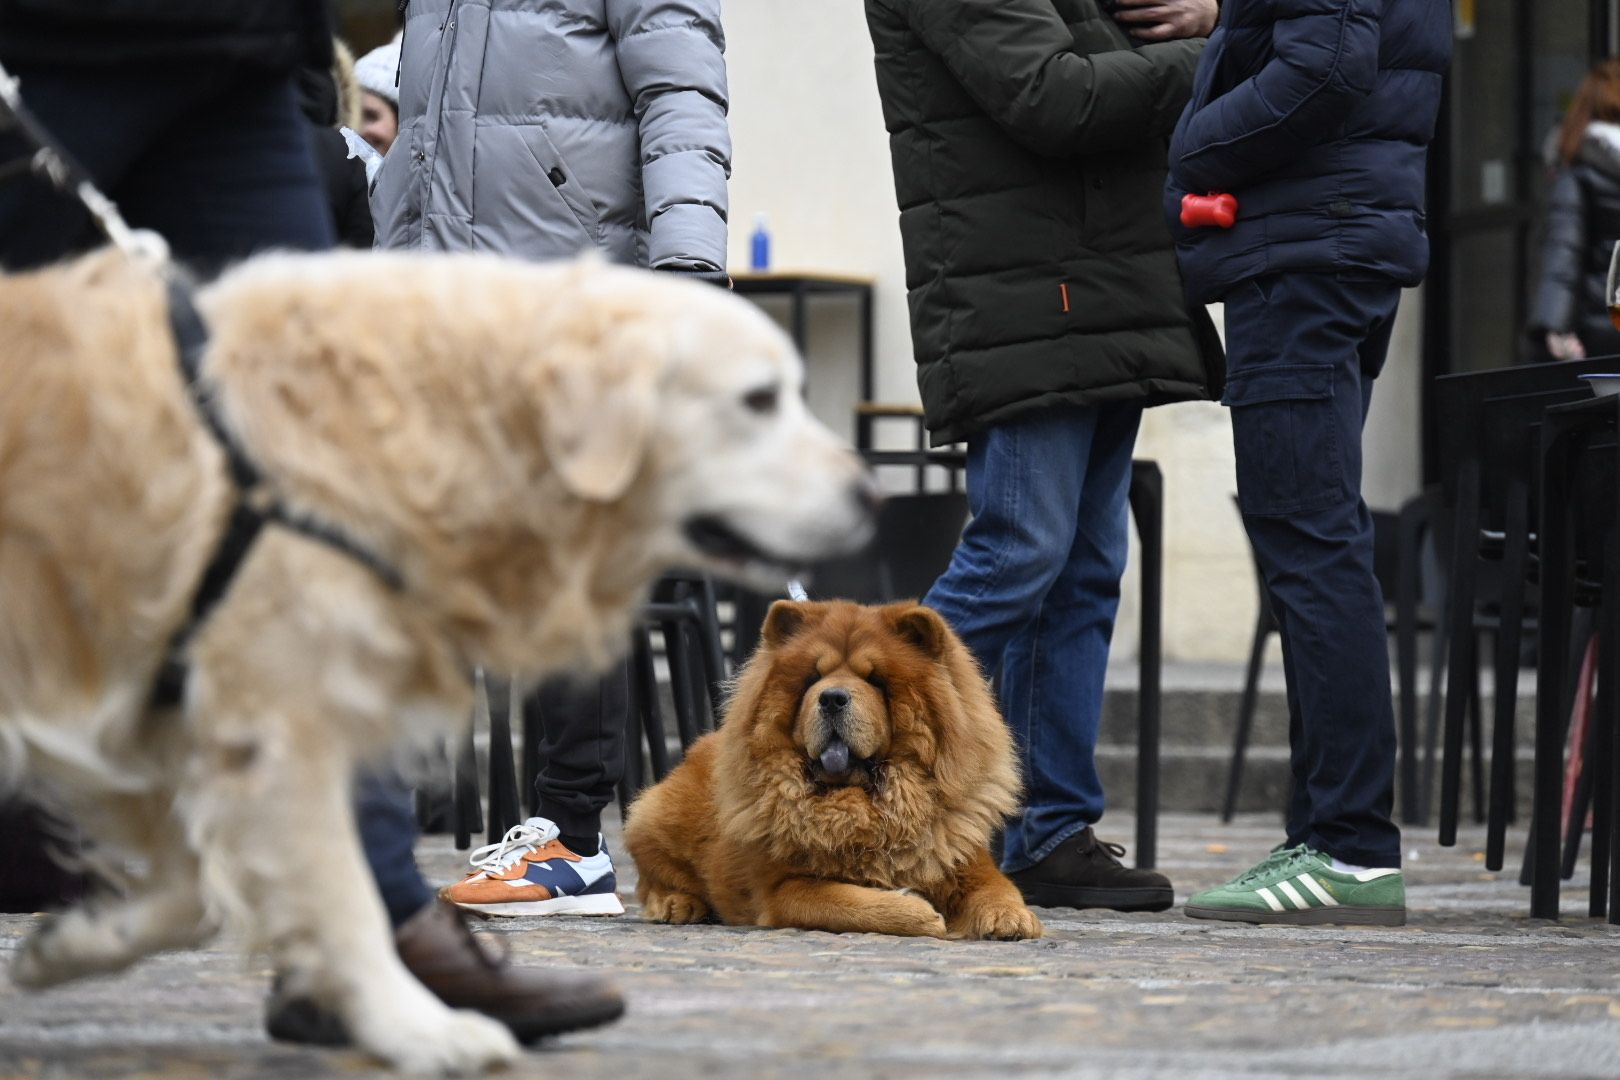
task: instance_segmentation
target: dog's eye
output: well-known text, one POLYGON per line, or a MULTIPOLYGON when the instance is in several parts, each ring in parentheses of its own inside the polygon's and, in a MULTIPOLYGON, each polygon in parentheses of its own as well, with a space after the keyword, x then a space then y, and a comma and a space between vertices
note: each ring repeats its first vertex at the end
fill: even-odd
POLYGON ((822 676, 818 669, 812 669, 807 676, 801 691, 801 697, 808 693, 812 687, 822 680, 822 676))
POLYGON ((886 697, 889 691, 889 682, 880 674, 875 670, 866 675, 866 682, 886 697))
POLYGON ((746 394, 743 399, 744 406, 756 414, 766 415, 772 413, 777 409, 779 401, 779 389, 774 385, 753 390, 746 394))

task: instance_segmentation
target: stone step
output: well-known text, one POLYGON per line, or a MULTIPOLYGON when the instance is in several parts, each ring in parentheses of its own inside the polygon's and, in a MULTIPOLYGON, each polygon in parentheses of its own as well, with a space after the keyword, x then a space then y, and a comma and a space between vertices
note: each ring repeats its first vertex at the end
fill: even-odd
MULTIPOLYGON (((1161 692, 1161 729, 1163 741, 1193 745, 1229 745, 1235 734, 1242 694, 1239 687, 1226 688, 1167 688, 1161 692)), ((1134 688, 1110 688, 1105 693, 1099 740, 1102 744, 1129 745, 1136 740, 1139 713, 1138 694, 1134 688)), ((1288 714, 1286 695, 1279 687, 1263 689, 1258 695, 1250 742, 1251 746, 1287 746, 1288 714)), ((1532 693, 1519 694, 1515 737, 1521 748, 1533 744, 1534 697, 1532 693)), ((1495 697, 1486 694, 1482 702, 1485 732, 1490 733, 1495 707, 1495 697)), ((1418 695, 1418 725, 1421 733, 1427 724, 1428 695, 1418 695)))
MULTIPOLYGON (((1162 811, 1218 812, 1225 794, 1230 758, 1229 747, 1172 743, 1161 746, 1160 794, 1162 811)), ((1238 807, 1239 812, 1282 811, 1290 779, 1286 746, 1251 746, 1246 756, 1238 807)), ((1103 745, 1098 748, 1097 764, 1110 807, 1121 810, 1134 808, 1137 758, 1134 746, 1103 745)), ((1533 786, 1531 753, 1522 748, 1516 756, 1516 795, 1521 821, 1527 816, 1533 786)), ((1465 758, 1462 793, 1463 816, 1472 813, 1472 787, 1469 780, 1470 764, 1465 758)))

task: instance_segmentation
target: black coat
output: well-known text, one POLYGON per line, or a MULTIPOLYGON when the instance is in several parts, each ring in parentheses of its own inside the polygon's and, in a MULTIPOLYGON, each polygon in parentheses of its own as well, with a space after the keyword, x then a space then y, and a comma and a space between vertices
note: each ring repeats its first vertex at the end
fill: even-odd
POLYGON ((1172 140, 1165 212, 1177 236, 1181 267, 1194 298, 1208 302, 1255 276, 1288 271, 1349 271, 1378 274, 1412 286, 1424 277, 1429 253, 1425 209, 1427 147, 1433 135, 1452 38, 1451 10, 1447 0, 1223 0, 1218 27, 1200 63, 1193 99, 1172 140), (1232 229, 1183 229, 1176 219, 1185 193, 1231 192, 1239 200, 1239 219, 1232 229))
POLYGON ((1576 161, 1560 173, 1550 194, 1542 256, 1541 277, 1530 325, 1539 331, 1575 332, 1590 355, 1620 352, 1620 337, 1610 321, 1604 292, 1611 254, 1620 236, 1620 125, 1593 123, 1576 161))
POLYGON ((330 68, 306 68, 298 74, 301 110, 310 122, 311 149, 331 214, 338 243, 346 248, 371 249, 374 245, 374 226, 369 203, 369 190, 364 163, 359 158, 350 156, 347 142, 337 128, 339 101, 338 88, 330 68))
POLYGON ((921 396, 934 441, 940 444, 1056 404, 1137 401, 1152 403, 1208 397, 1219 392, 1223 364, 1218 340, 1202 308, 1188 310, 1160 207, 1169 133, 1187 100, 1201 40, 1138 46, 1091 0, 867 0, 866 13, 875 48, 878 84, 891 146, 921 396))
POLYGON ((320 66, 330 62, 332 23, 326 0, 0 0, 0 62, 43 64, 96 64, 208 59, 222 60, 278 71, 293 69, 307 63, 320 66))

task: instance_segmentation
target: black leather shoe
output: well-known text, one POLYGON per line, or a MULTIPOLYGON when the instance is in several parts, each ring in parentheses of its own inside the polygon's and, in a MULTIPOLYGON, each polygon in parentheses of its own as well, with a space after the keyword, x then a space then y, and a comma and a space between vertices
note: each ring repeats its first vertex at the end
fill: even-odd
MULTIPOLYGON (((598 1026, 615 1020, 623 1014, 625 1004, 616 990, 605 981, 591 975, 554 973, 509 965, 505 956, 493 953, 467 928, 462 913, 452 906, 435 900, 395 931, 396 948, 407 969, 445 1003, 455 1008, 472 1008, 504 1023, 521 1043, 529 1044, 543 1037, 598 1026)), ((327 1046, 345 1046, 351 1041, 340 1018, 308 999, 286 995, 276 986, 266 1011, 266 1029, 274 1040, 327 1046)))
POLYGON ((1119 860, 1127 852, 1123 846, 1099 840, 1090 827, 1063 841, 1049 856, 1034 865, 1007 875, 1021 891, 1027 904, 1043 907, 1102 908, 1120 911, 1165 911, 1174 904, 1172 883, 1162 873, 1125 867, 1119 860))

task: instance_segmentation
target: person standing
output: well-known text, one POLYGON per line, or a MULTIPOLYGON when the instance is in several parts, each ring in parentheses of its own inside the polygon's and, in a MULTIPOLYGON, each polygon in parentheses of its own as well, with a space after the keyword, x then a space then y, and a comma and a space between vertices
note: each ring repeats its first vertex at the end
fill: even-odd
POLYGON ((398 133, 398 89, 396 80, 400 65, 400 46, 397 38, 362 55, 355 65, 355 74, 361 93, 359 126, 356 132, 380 154, 386 155, 398 133))
MULTIPOLYGON (((297 73, 303 67, 323 68, 331 61, 331 28, 322 0, 269 4, 254 0, 222 0, 206 5, 159 0, 56 5, 0 0, 0 59, 17 78, 25 105, 117 204, 129 224, 161 234, 177 260, 204 275, 265 249, 325 250, 335 245, 334 225, 311 149, 311 126, 300 110, 297 73)), ((624 1011, 620 995, 604 981, 518 967, 484 952, 449 905, 437 902, 414 863, 415 822, 408 791, 383 775, 357 780, 355 826, 406 967, 449 1005, 484 1010, 532 1037, 613 1020, 624 1011)), ((28 174, 0 187, 0 264, 11 271, 43 265, 101 243, 81 202, 28 174)), ((52 901, 32 881, 17 882, 24 895, 10 898, 14 876, 30 873, 43 859, 41 830, 28 811, 0 810, 0 906, 52 901)), ((345 1042, 340 1021, 308 1000, 275 992, 265 1020, 272 1037, 304 1042, 345 1042)), ((12 162, 30 150, 16 131, 0 132, 0 161, 12 162)), ((51 882, 69 892, 76 883, 51 882)))
POLYGON ((1188 307, 1159 209, 1167 137, 1189 96, 1197 59, 1216 14, 1213 0, 1118 0, 1110 17, 1092 0, 866 0, 880 94, 891 144, 922 402, 934 444, 968 442, 967 488, 973 516, 949 566, 923 600, 943 614, 990 674, 999 674, 1001 701, 1022 753, 1027 804, 1005 829, 1002 866, 1032 905, 1164 910, 1174 901, 1168 878, 1119 863, 1124 850, 1095 836, 1105 799, 1094 761, 1108 653, 1126 558, 1131 455, 1144 406, 1211 397, 1221 378, 1220 344, 1204 310, 1188 307))
POLYGON ((1373 571, 1373 522, 1361 496, 1363 424, 1389 344, 1401 287, 1420 283, 1429 260, 1424 208, 1427 147, 1435 128, 1451 43, 1451 10, 1445 0, 1296 0, 1285 13, 1273 0, 1225 0, 1189 105, 1172 138, 1165 208, 1192 300, 1225 302, 1229 377, 1223 403, 1230 407, 1240 510, 1279 623, 1288 693, 1293 784, 1284 842, 1259 864, 1225 885, 1192 896, 1185 912, 1194 917, 1254 922, 1402 924, 1406 918, 1399 829, 1391 819, 1395 749, 1384 601, 1373 571), (1177 220, 1184 195, 1232 193, 1240 205, 1234 227, 1186 229, 1177 220))
MULTIPOLYGON (((379 248, 484 251, 535 259, 558 259, 594 249, 619 262, 726 284, 727 186, 730 170, 727 84, 719 0, 577 0, 537 5, 519 0, 413 0, 402 28, 398 134, 376 178, 372 202, 379 248)), ((441 894, 467 908, 501 914, 617 914, 616 877, 600 834, 602 811, 613 798, 624 764, 630 673, 622 662, 600 680, 548 682, 534 702, 542 722, 539 815, 511 829, 502 842, 474 852, 472 872, 441 894)))
POLYGON ((1616 242, 1620 240, 1620 60, 1610 59, 1597 65, 1579 85, 1559 130, 1554 150, 1558 172, 1550 194, 1540 282, 1529 326, 1540 333, 1548 356, 1561 361, 1620 352, 1620 334, 1609 317, 1609 298, 1605 296, 1608 269, 1616 242))

